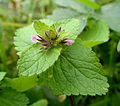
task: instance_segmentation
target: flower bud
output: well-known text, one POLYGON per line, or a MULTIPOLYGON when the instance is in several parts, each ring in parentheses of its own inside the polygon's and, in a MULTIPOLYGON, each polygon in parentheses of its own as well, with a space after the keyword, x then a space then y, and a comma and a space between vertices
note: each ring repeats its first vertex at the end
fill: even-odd
POLYGON ((39 37, 34 35, 32 35, 31 38, 32 42, 35 43, 40 42, 36 39, 39 39, 39 37))
POLYGON ((69 46, 72 45, 73 41, 74 40, 66 40, 66 39, 61 42, 62 43, 69 46))

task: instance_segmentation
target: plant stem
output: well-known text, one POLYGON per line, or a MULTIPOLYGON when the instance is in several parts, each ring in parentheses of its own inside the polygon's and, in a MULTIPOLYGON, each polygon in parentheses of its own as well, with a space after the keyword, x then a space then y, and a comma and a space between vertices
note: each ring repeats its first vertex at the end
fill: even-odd
POLYGON ((75 106, 75 102, 74 101, 73 96, 69 96, 70 102, 71 102, 71 106, 75 106))
POLYGON ((17 27, 21 27, 25 26, 25 24, 17 23, 5 22, 3 22, 2 25, 4 26, 8 26, 17 27))

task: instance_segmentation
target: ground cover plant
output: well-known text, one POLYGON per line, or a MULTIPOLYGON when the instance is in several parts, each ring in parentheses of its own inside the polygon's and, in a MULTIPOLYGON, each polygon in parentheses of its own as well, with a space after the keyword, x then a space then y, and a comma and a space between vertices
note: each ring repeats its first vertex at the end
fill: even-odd
POLYGON ((119 75, 120 67, 120 54, 119 56, 120 48, 120 0, 39 0, 7 0, 3 1, 0 1, 0 106, 102 106, 119 106, 120 96, 120 84, 119 86, 120 79, 119 75))

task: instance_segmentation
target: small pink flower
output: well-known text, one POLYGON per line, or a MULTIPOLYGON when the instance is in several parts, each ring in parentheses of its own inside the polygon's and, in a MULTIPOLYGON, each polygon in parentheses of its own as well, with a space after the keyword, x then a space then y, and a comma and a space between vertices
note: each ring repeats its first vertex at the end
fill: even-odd
POLYGON ((64 40, 65 44, 69 46, 72 45, 73 41, 71 40, 64 40))
POLYGON ((33 35, 31 37, 32 42, 35 43, 39 42, 38 39, 41 39, 37 36, 33 35))

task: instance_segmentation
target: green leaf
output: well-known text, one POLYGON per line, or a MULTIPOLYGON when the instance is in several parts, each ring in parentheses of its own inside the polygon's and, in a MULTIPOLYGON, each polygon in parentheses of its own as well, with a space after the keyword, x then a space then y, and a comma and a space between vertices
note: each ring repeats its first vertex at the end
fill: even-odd
MULTIPOLYGON (((55 23, 55 25, 57 28, 61 27, 62 29, 65 30, 66 33, 67 33, 66 35, 61 35, 61 36, 65 36, 67 38, 72 40, 75 40, 77 37, 79 33, 80 21, 78 19, 68 19, 68 20, 59 21, 55 23)), ((82 27, 82 26, 81 27, 82 27)), ((82 29, 82 28, 81 28, 82 29)))
POLYGON ((118 42, 117 51, 120 52, 120 41, 118 42))
POLYGON ((100 95, 105 94, 108 90, 109 85, 108 85, 106 77, 104 77, 103 71, 101 65, 98 60, 98 59, 95 54, 91 49, 92 48, 87 47, 81 43, 80 39, 78 39, 72 46, 65 51, 63 51, 59 58, 52 67, 51 67, 45 72, 41 74, 40 79, 41 77, 40 81, 44 80, 41 83, 49 85, 54 93, 58 95, 62 94, 69 95, 73 94, 74 95, 80 95, 78 94, 85 95, 96 95, 96 94, 100 95))
POLYGON ((44 23, 40 21, 34 21, 34 27, 37 33, 44 38, 45 36, 45 31, 49 30, 50 29, 49 26, 48 26, 44 23))
POLYGON ((26 27, 18 29, 15 34, 16 36, 14 38, 14 43, 16 47, 14 48, 18 51, 18 55, 21 55, 21 53, 30 47, 32 46, 30 45, 34 45, 33 44, 31 40, 31 36, 33 35, 37 35, 36 31, 34 29, 33 25, 33 24, 26 27))
POLYGON ((110 4, 104 5, 101 9, 101 11, 96 13, 94 17, 100 20, 102 20, 106 21, 110 28, 115 31, 120 32, 120 13, 119 15, 120 11, 120 2, 115 2, 110 4))
POLYGON ((0 81, 5 77, 6 73, 7 72, 0 72, 0 81))
POLYGON ((90 0, 75 0, 78 1, 84 4, 89 7, 90 7, 94 9, 99 9, 100 7, 100 5, 90 0))
POLYGON ((7 78, 5 79, 5 83, 6 83, 8 87, 13 87, 11 88, 18 90, 16 91, 22 92, 27 90, 37 85, 37 76, 36 75, 29 77, 21 76, 18 78, 12 78, 14 79, 7 78))
POLYGON ((33 45, 33 46, 29 48, 29 49, 22 53, 21 57, 18 61, 18 67, 20 76, 21 75, 27 76, 31 76, 35 74, 39 74, 45 71, 52 65, 53 65, 56 60, 57 60, 59 56, 61 51, 61 47, 54 47, 47 50, 44 50, 41 46, 37 45, 33 45))
MULTIPOLYGON (((55 3, 63 7, 70 8, 77 11, 81 13, 92 13, 93 11, 94 10, 90 8, 81 3, 77 2, 74 0, 54 0, 55 3)), ((67 13, 66 15, 68 15, 67 13)))
POLYGON ((47 100, 46 99, 42 99, 36 102, 29 106, 47 106, 48 104, 47 100))
POLYGON ((81 34, 80 37, 87 46, 91 47, 95 46, 99 44, 101 44, 109 40, 109 28, 107 24, 101 21, 97 21, 99 22, 94 22, 96 23, 92 26, 93 27, 89 29, 81 34))
POLYGON ((1 90, 0 93, 0 106, 27 106, 27 105, 29 102, 28 98, 23 94, 9 89, 3 89, 5 90, 1 90))

